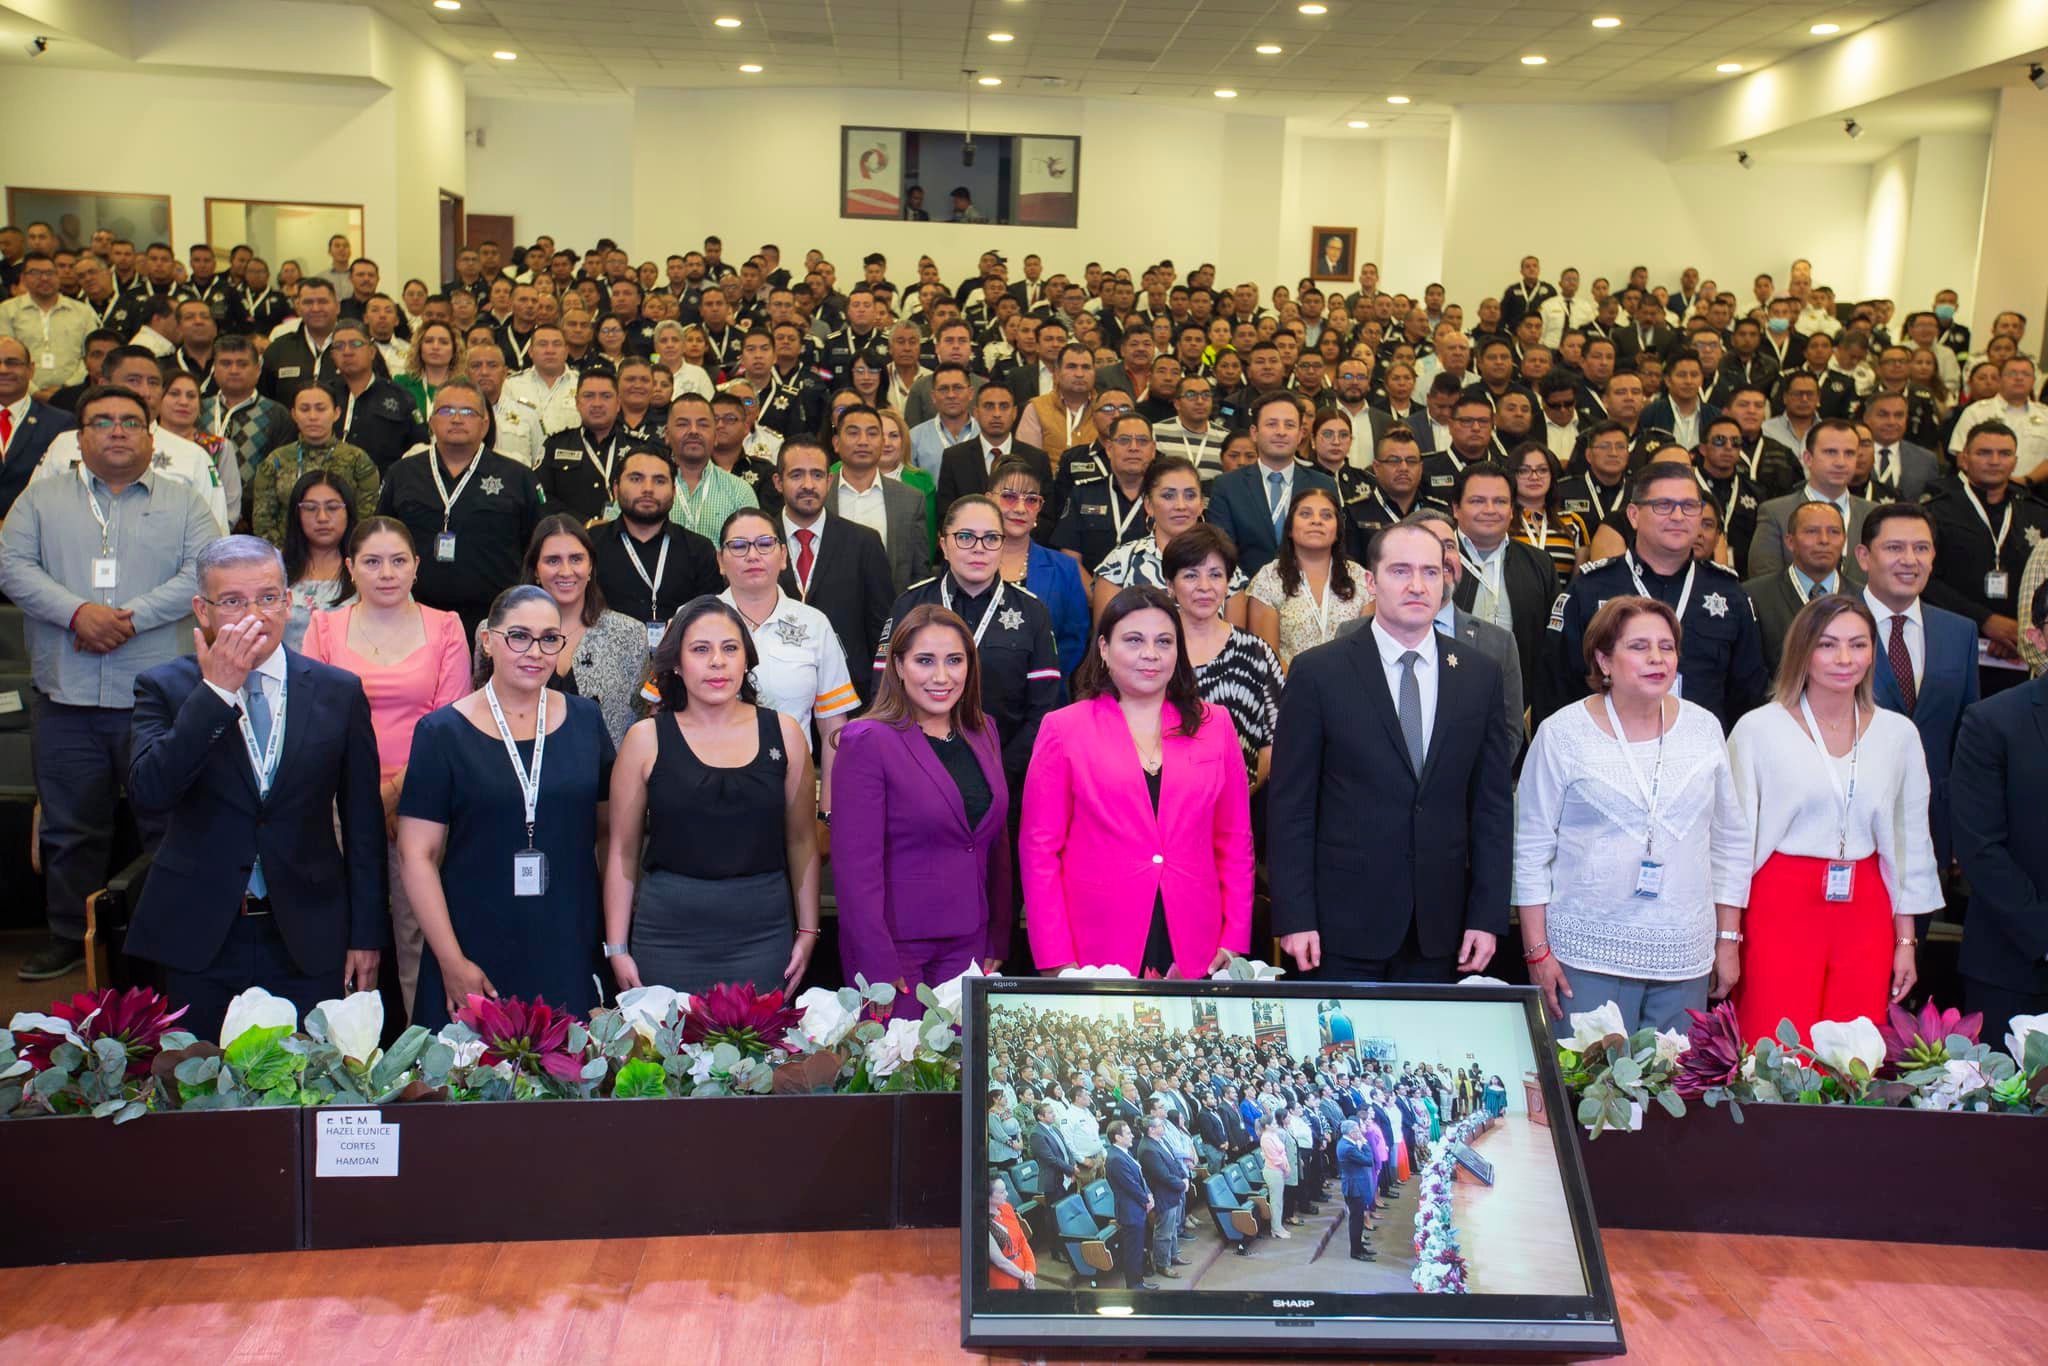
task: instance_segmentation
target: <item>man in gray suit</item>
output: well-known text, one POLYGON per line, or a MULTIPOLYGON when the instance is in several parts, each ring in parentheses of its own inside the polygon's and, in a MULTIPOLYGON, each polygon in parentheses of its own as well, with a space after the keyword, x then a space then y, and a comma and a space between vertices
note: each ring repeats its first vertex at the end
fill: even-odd
MULTIPOLYGON (((1438 629, 1484 654, 1501 667, 1503 685, 1503 721, 1516 756, 1520 754, 1526 736, 1523 678, 1516 639, 1510 631, 1476 618, 1452 601, 1462 572, 1457 526, 1449 513, 1437 508, 1420 508, 1396 525, 1425 527, 1444 544, 1444 602, 1436 618, 1438 629)), ((1340 637, 1368 626, 1372 617, 1364 616, 1343 624, 1336 633, 1340 637)))
MULTIPOLYGON (((1859 438, 1852 423, 1841 419, 1823 419, 1809 431, 1804 462, 1807 474, 1806 486, 1799 491, 1761 503, 1746 568, 1753 580, 1781 572, 1787 566, 1787 542, 1794 513, 1802 503, 1823 502, 1835 506, 1846 526, 1846 538, 1836 544, 1839 557, 1847 545, 1860 543, 1863 521, 1873 505, 1868 501, 1847 492, 1855 473, 1859 438)), ((1864 578, 1852 559, 1840 561, 1841 575, 1852 585, 1860 587, 1864 578)))
POLYGON ((1940 474, 1939 460, 1933 452, 1905 440, 1910 418, 1910 406, 1906 395, 1880 391, 1873 394, 1864 407, 1862 418, 1869 430, 1876 448, 1872 474, 1873 482, 1895 490, 1898 501, 1916 503, 1940 474))
MULTIPOLYGON (((1842 558, 1844 541, 1840 509, 1830 502, 1816 501, 1801 504, 1790 511, 1790 528, 1782 545, 1791 564, 1750 578, 1743 585, 1755 608, 1765 666, 1775 675, 1782 653, 1783 643, 1793 619, 1808 601, 1835 591, 1855 591, 1853 586, 1845 588, 1845 569, 1856 562, 1842 558)), ((1751 567, 1757 563, 1752 549, 1751 567)))
POLYGON ((874 530, 881 536, 888 554, 892 591, 898 595, 912 583, 929 576, 934 543, 927 519, 927 506, 923 493, 881 473, 879 464, 882 441, 881 421, 874 409, 861 405, 846 409, 832 438, 840 466, 827 495, 827 505, 832 512, 874 530))

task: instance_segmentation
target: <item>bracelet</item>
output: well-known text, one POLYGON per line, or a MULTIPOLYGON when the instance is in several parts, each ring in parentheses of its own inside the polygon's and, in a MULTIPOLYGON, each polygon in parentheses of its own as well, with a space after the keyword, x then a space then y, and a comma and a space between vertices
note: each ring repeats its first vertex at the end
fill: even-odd
POLYGON ((1902 937, 1895 940, 1896 947, 1913 947, 1917 949, 1918 943, 1917 938, 1911 937, 1902 937))
POLYGON ((1529 966, 1534 966, 1551 958, 1551 952, 1546 944, 1542 952, 1533 957, 1525 956, 1525 963, 1529 966))
POLYGON ((1545 954, 1549 947, 1547 941, 1539 941, 1536 945, 1525 949, 1525 962, 1539 961, 1545 954))
POLYGON ((1744 942, 1744 934, 1738 930, 1718 930, 1717 935, 1717 940, 1739 944, 1744 942))
POLYGON ((629 945, 621 943, 617 944, 608 942, 601 945, 605 959, 629 955, 629 945))
POLYGON ((800 927, 796 930, 796 934, 816 936, 821 936, 823 930, 814 928, 806 928, 800 927))

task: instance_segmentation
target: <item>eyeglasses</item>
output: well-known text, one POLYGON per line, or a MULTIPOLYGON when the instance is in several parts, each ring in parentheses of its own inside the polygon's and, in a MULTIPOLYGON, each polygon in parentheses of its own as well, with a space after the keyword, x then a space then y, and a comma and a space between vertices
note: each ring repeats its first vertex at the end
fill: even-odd
POLYGON ((1532 465, 1516 470, 1516 478, 1547 477, 1550 472, 1547 466, 1536 466, 1532 465))
POLYGON ((1646 509, 1658 517, 1669 517, 1675 512, 1689 517, 1699 515, 1704 507, 1703 501, 1699 499, 1684 499, 1659 498, 1636 500, 1636 505, 1646 509))
POLYGON ((303 501, 297 504, 298 510, 303 513, 324 516, 345 515, 348 505, 335 499, 335 501, 303 501))
POLYGON ((1154 444, 1150 435, 1124 435, 1109 438, 1103 443, 1125 450, 1135 450, 1148 449, 1154 444))
POLYGON ((1740 437, 1718 436, 1710 436, 1705 439, 1705 444, 1717 448, 1740 447, 1742 443, 1740 437))
POLYGON ((1112 417, 1125 415, 1134 412, 1134 406, 1125 404, 1103 404, 1097 409, 1098 413, 1112 417))
POLYGON ((771 554, 780 544, 779 538, 771 533, 751 538, 736 538, 723 542, 723 548, 735 558, 745 558, 753 553, 765 557, 771 554))
POLYGON ((1394 456, 1384 455, 1377 457, 1376 463, 1396 468, 1421 466, 1424 462, 1422 458, 1418 455, 1394 456))
POLYGON ((370 342, 360 339, 352 339, 350 340, 335 340, 330 345, 333 350, 346 353, 351 353, 369 346, 370 342))
POLYGON ((438 418, 453 418, 472 419, 482 416, 481 411, 477 408, 465 406, 444 406, 435 407, 434 416, 438 418))
POLYGON ((1001 491, 997 496, 1000 503, 1006 506, 1021 506, 1027 508, 1041 507, 1045 501, 1043 495, 1036 493, 1027 493, 1016 491, 1001 491))
POLYGON ((138 433, 146 430, 149 424, 146 419, 135 417, 123 417, 101 416, 88 420, 85 425, 89 429, 102 434, 117 430, 129 433, 138 433))
POLYGON ((502 629, 490 628, 492 634, 499 635, 515 654, 524 654, 537 645, 542 654, 548 656, 558 655, 567 643, 567 636, 558 631, 549 631, 537 635, 523 628, 502 629))
POLYGON ((201 598, 221 611, 229 613, 241 613, 253 608, 266 612, 274 611, 289 602, 289 593, 266 592, 252 600, 236 595, 229 595, 219 599, 201 598))
POLYGON ((950 532, 950 538, 954 546, 962 550, 974 549, 977 545, 982 549, 990 550, 999 549, 1005 539, 1000 531, 991 531, 978 533, 966 530, 950 532))

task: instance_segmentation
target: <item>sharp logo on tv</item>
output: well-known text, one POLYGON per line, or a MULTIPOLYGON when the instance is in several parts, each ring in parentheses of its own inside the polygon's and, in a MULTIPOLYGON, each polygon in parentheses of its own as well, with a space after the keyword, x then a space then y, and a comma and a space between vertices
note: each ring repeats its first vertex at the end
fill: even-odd
POLYGON ((968 983, 962 1340, 971 1347, 1120 1345, 1209 1351, 1269 1347, 1272 1328, 1325 1347, 1412 1351, 1541 1350, 1592 1356, 1623 1350, 1614 1302, 1573 1134, 1549 1129, 1549 1113, 1568 1114, 1538 997, 1528 988, 996 978, 968 983))

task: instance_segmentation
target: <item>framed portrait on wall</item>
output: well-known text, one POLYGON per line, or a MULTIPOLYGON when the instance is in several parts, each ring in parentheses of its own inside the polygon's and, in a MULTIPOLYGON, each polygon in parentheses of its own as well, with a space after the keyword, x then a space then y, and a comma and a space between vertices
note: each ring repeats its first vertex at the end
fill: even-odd
POLYGON ((9 186, 7 190, 7 222, 24 226, 35 221, 49 222, 62 246, 73 251, 87 248, 95 231, 107 230, 117 238, 133 241, 139 249, 152 241, 174 242, 169 195, 117 193, 9 186))
POLYGON ((1310 277, 1317 281, 1350 281, 1354 275, 1358 228, 1352 227, 1317 226, 1312 229, 1310 277))

